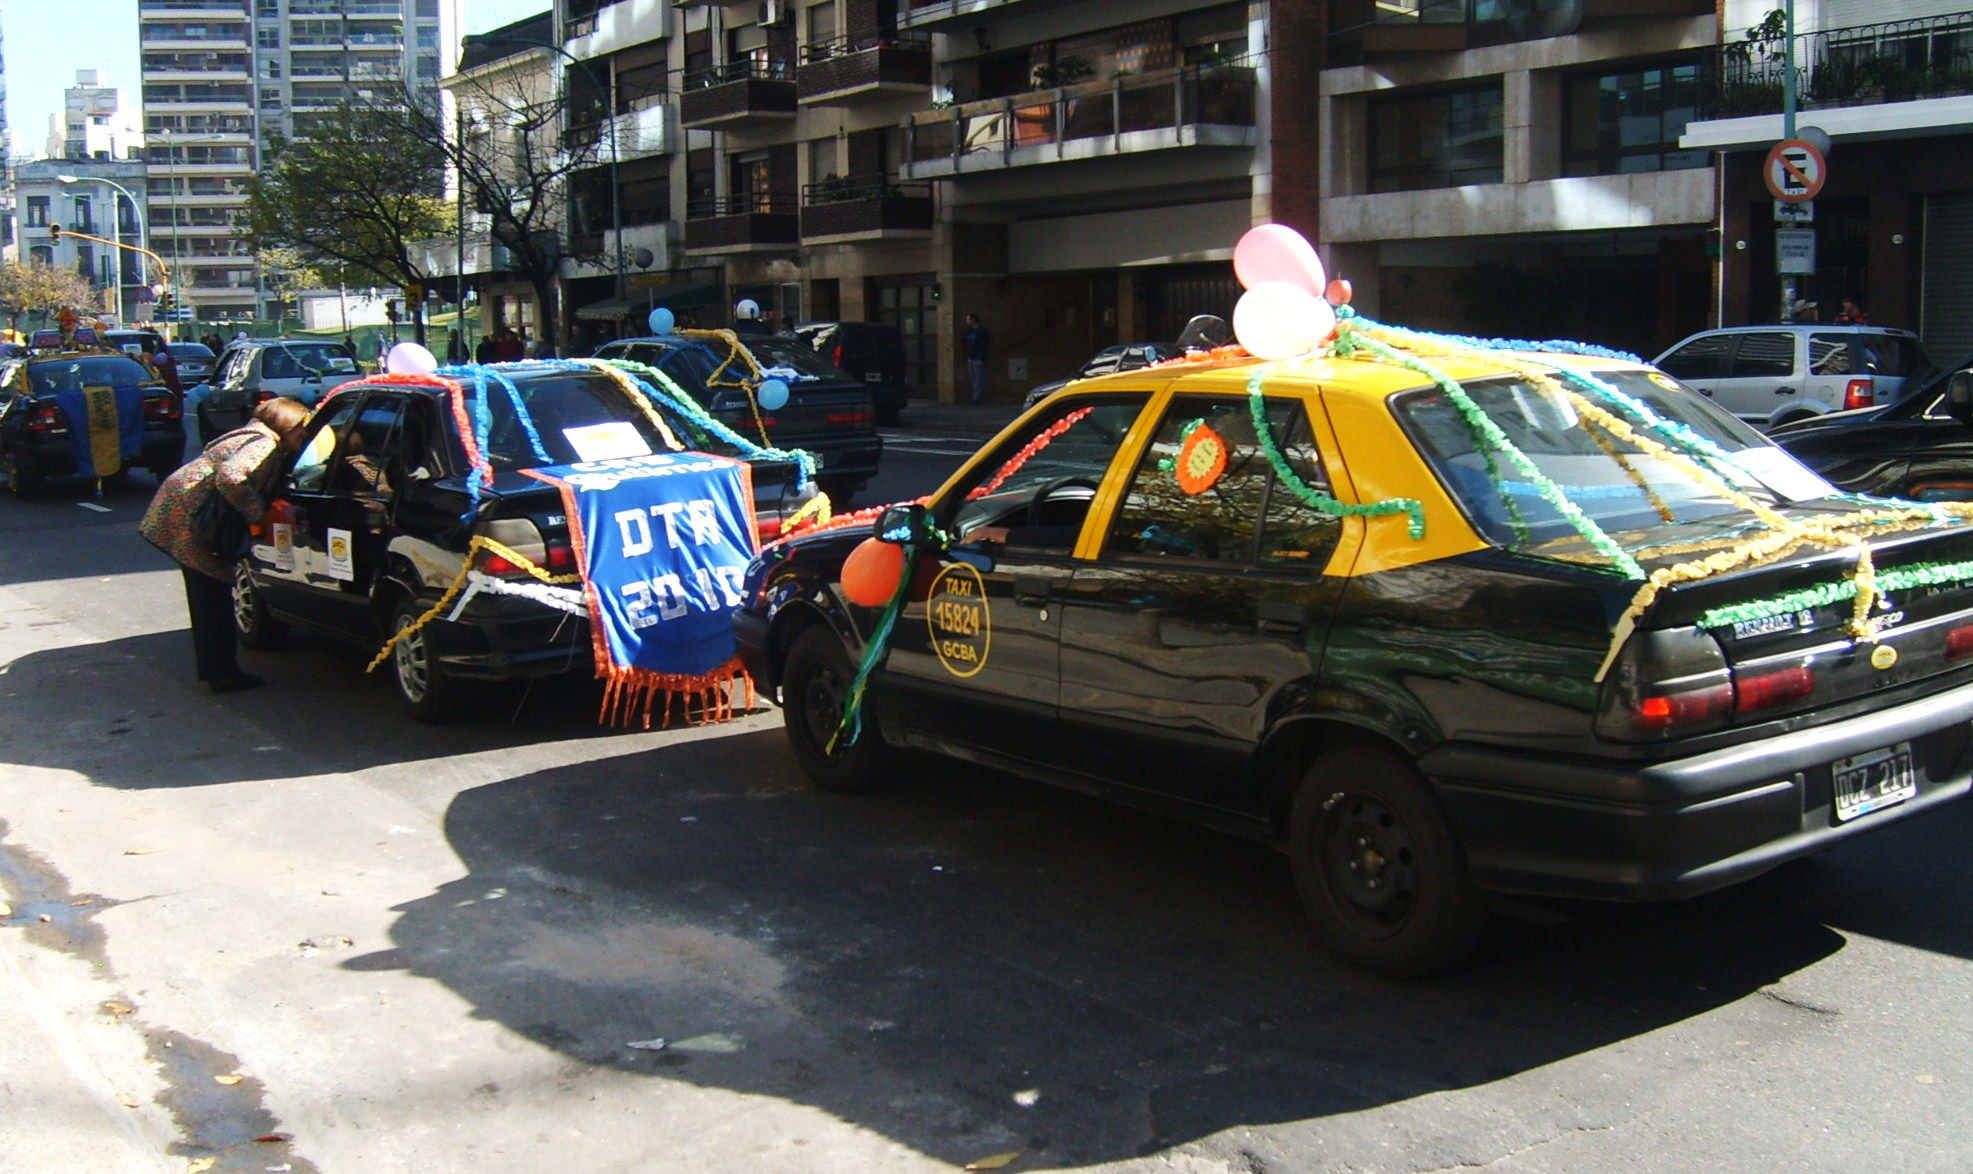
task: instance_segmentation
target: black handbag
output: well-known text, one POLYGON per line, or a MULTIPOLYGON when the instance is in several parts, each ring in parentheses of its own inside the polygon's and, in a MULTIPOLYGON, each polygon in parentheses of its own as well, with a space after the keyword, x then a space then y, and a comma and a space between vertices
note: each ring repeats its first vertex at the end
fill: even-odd
POLYGON ((216 485, 209 483, 206 497, 195 510, 191 519, 191 526, 206 550, 218 559, 231 563, 243 558, 250 549, 249 524, 241 513, 219 491, 216 485))

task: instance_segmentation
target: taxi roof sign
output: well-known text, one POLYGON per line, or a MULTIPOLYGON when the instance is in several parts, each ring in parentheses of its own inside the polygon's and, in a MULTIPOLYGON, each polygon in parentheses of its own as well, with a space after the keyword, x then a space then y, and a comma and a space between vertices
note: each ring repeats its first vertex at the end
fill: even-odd
POLYGON ((1827 164, 1822 152, 1812 144, 1801 139, 1784 139, 1769 150, 1763 166, 1763 178, 1770 193, 1775 199, 1788 203, 1802 203, 1814 199, 1820 192, 1827 178, 1827 164))

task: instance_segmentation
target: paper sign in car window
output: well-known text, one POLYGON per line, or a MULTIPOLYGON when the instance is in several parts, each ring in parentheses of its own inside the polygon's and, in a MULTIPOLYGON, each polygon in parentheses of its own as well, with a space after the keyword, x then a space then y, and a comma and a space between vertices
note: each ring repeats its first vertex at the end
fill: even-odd
POLYGON ((652 451, 641 433, 629 421, 611 421, 602 423, 565 428, 562 433, 580 461, 589 462, 652 455, 652 451))
POLYGON ((328 361, 328 370, 335 372, 351 372, 356 370, 356 364, 352 358, 345 356, 331 356, 328 361))
POLYGON ((1829 482, 1778 447, 1763 446, 1748 448, 1729 455, 1733 464, 1749 474, 1786 501, 1808 501, 1829 497, 1837 491, 1829 482))
POLYGON ((327 530, 327 571, 332 578, 344 581, 353 581, 355 577, 353 562, 352 535, 350 530, 331 528, 327 530))

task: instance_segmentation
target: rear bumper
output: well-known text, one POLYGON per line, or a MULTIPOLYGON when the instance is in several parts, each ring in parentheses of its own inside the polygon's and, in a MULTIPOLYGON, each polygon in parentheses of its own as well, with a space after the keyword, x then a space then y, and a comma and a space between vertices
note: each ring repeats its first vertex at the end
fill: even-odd
MULTIPOLYGON (((14 446, 14 458, 35 477, 51 479, 79 476, 74 446, 68 436, 60 436, 52 439, 17 440, 14 446)), ((179 422, 145 429, 140 452, 123 457, 124 467, 168 467, 175 470, 183 461, 185 441, 179 422)))
POLYGON ((524 600, 478 597, 471 602, 458 621, 435 620, 431 626, 431 640, 441 665, 460 677, 491 680, 533 678, 594 669, 589 622, 583 617, 570 615, 524 600))
POLYGON ((818 463, 816 472, 819 477, 869 477, 875 475, 881 458, 883 443, 881 436, 872 433, 847 437, 775 438, 779 446, 806 450, 815 456, 818 463))
POLYGON ((1973 784, 1973 685, 1965 685, 1877 712, 1704 754, 1641 764, 1584 763, 1460 744, 1442 745, 1421 760, 1462 840, 1476 881, 1496 891, 1539 895, 1643 900, 1688 897, 1747 879, 1777 865, 1965 795, 1973 784), (1901 804, 1842 823, 1835 822, 1832 766, 1837 760, 1903 743, 1910 743, 1918 793, 1901 804))
POLYGON ((738 657, 745 669, 765 696, 771 699, 777 696, 779 682, 767 654, 769 623, 765 617, 746 610, 737 610, 731 615, 738 657))

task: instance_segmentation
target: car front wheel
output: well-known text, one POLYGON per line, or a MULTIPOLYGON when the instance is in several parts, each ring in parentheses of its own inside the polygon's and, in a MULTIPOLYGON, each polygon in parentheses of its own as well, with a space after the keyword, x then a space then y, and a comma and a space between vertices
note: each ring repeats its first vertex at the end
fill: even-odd
POLYGON ((816 623, 799 634, 790 651, 782 675, 782 699, 785 727, 794 753, 805 774, 821 789, 845 793, 868 793, 883 782, 879 767, 885 751, 871 706, 863 706, 861 733, 853 743, 836 735, 857 670, 841 640, 826 623, 816 623))
POLYGON ((1343 746, 1324 753, 1309 767, 1296 795, 1290 821, 1289 846, 1296 883, 1306 909, 1321 936, 1338 955, 1361 968, 1395 977, 1418 977, 1441 970, 1464 958, 1477 945, 1488 915, 1484 898, 1472 881, 1453 831, 1421 774, 1398 754, 1371 747, 1343 746))
POLYGON ((267 609, 264 597, 246 562, 236 564, 233 586, 233 611, 240 644, 248 649, 269 650, 280 647, 285 641, 289 630, 285 624, 272 618, 267 609))
POLYGON ((462 710, 470 685, 453 675, 443 666, 433 642, 430 623, 408 632, 424 612, 415 601, 408 598, 398 603, 393 614, 392 633, 401 636, 392 647, 391 665, 395 687, 410 716, 421 722, 439 724, 454 720, 462 710))

